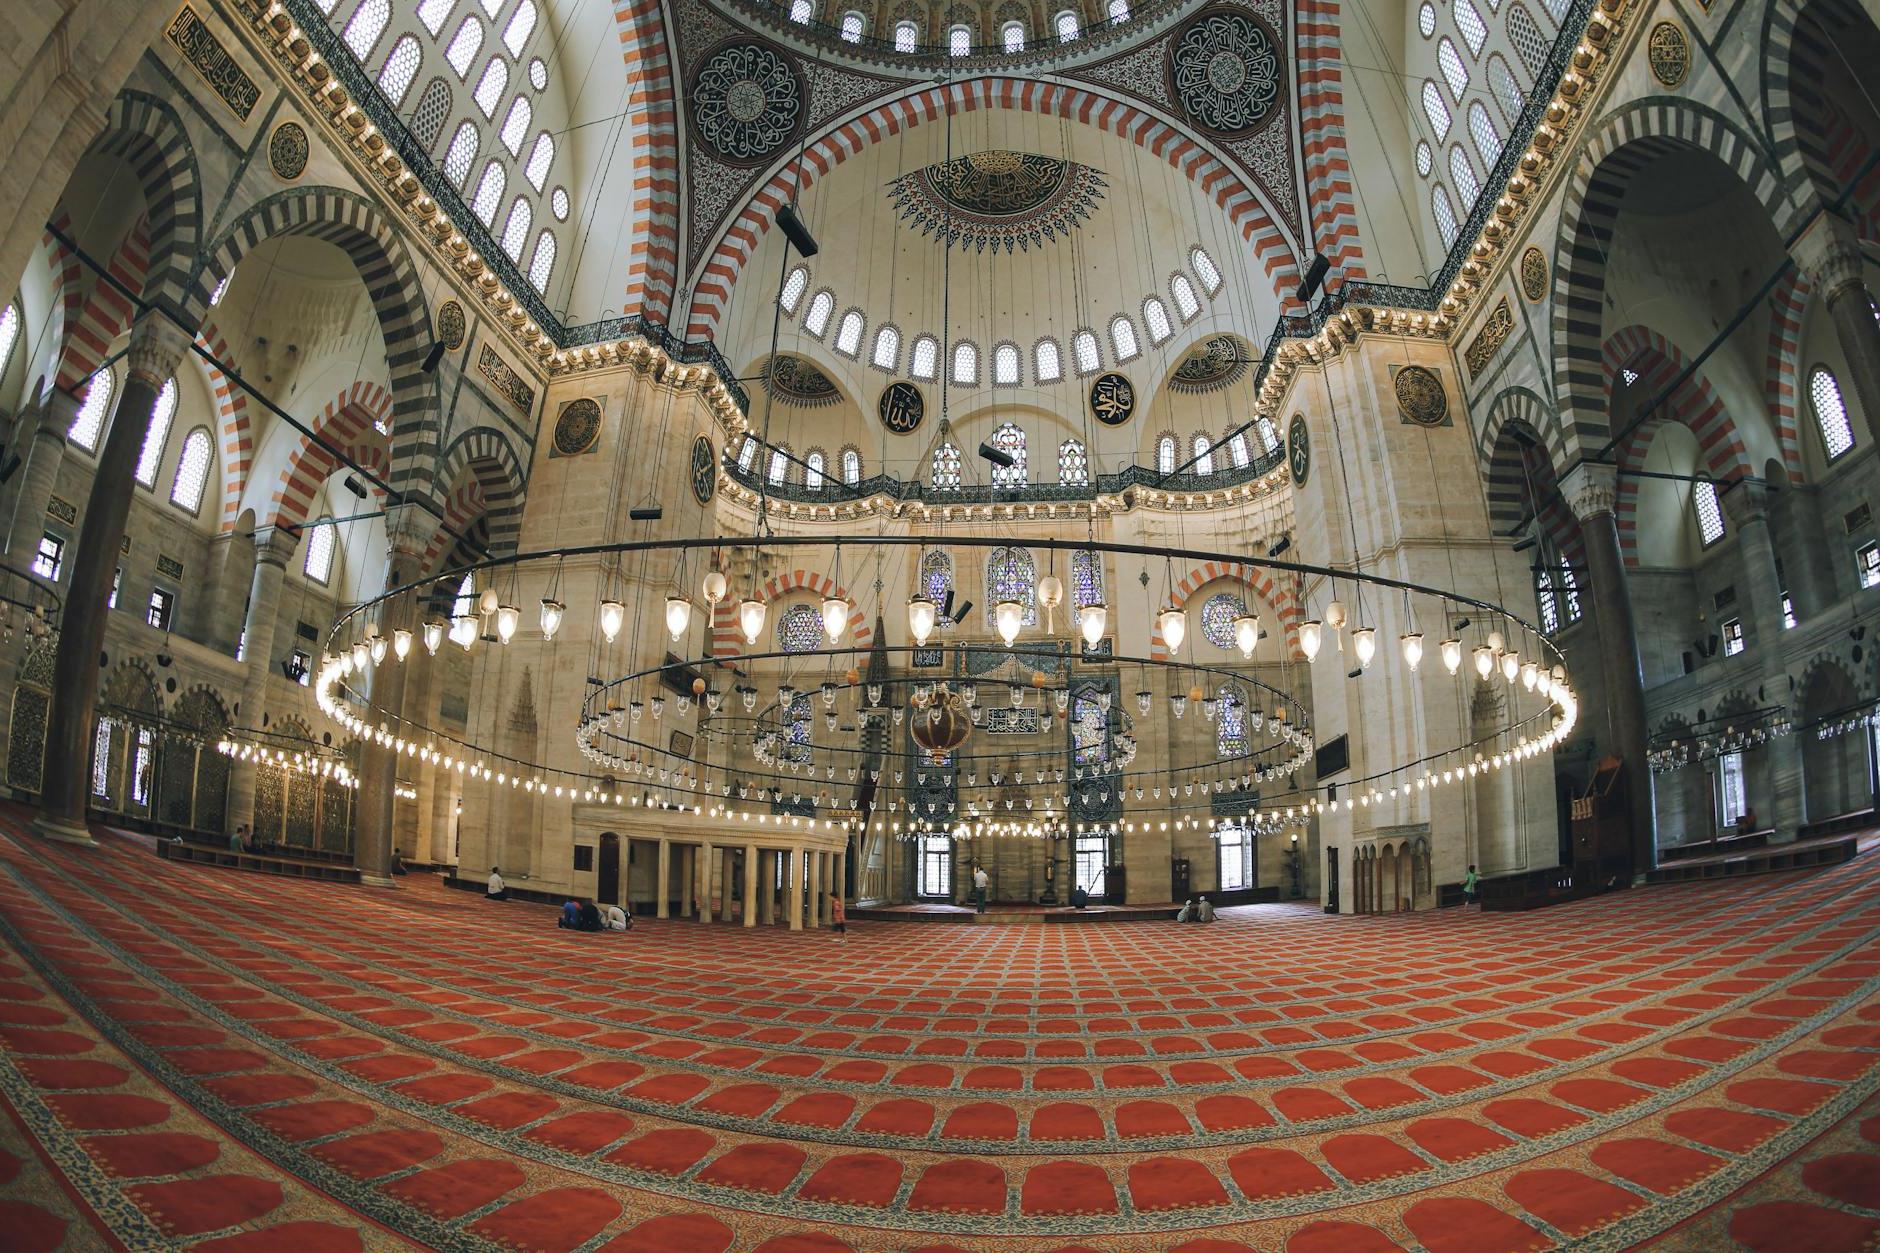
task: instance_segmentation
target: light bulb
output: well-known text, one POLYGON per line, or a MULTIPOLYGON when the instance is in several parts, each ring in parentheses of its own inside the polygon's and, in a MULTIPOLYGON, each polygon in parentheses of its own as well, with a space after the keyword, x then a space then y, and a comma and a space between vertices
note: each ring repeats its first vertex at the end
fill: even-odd
POLYGON ((767 607, 763 601, 752 598, 746 598, 739 604, 738 615, 740 628, 745 638, 747 646, 754 646, 762 634, 767 614, 767 607))
POLYGON ((1492 674, 1495 666, 1494 649, 1487 645, 1478 645, 1473 650, 1474 665, 1479 677, 1486 679, 1492 674))
POLYGON ((826 635, 832 645, 839 643, 848 624, 853 607, 848 600, 838 595, 832 595, 824 598, 821 609, 823 627, 826 635))
POLYGON ((1255 615, 1243 612, 1232 620, 1233 637, 1244 658, 1250 660, 1254 653, 1259 637, 1259 618, 1255 615))
POLYGON ((1308 620, 1300 624, 1299 635, 1299 643, 1301 651, 1308 662, 1314 660, 1321 647, 1321 623, 1317 620, 1308 620))
POLYGON ((1007 646, 1012 645, 1018 636, 1023 624, 1024 607, 1020 601, 1006 600, 995 605, 993 613, 996 631, 1007 646))
POLYGON ((479 611, 483 616, 495 613, 499 606, 499 596, 493 587, 486 587, 481 593, 479 599, 479 611))
POLYGON ((402 662, 409 656, 413 640, 412 633, 409 629, 400 627, 393 631, 393 651, 397 659, 402 662))
POLYGON ((1417 670, 1423 656, 1423 637, 1421 633, 1404 633, 1400 639, 1404 660, 1413 673, 1417 670))
POLYGON ((937 620, 937 606, 923 595, 917 593, 908 599, 907 608, 909 632, 917 646, 924 645, 934 630, 937 620))
POLYGON ((540 624, 545 641, 552 642, 562 622, 566 606, 560 601, 550 598, 543 598, 540 603, 540 624))
POLYGON ((1328 603, 1324 617, 1324 625, 1334 631, 1342 630, 1347 620, 1346 611, 1341 601, 1334 599, 1328 603))
POLYGON ((1173 604, 1164 608, 1158 616, 1158 626, 1171 655, 1179 654, 1186 632, 1186 612, 1173 604))
POLYGON ((684 636, 689 627, 693 611, 692 603, 683 596, 674 595, 667 598, 665 604, 665 620, 667 629, 672 640, 676 643, 684 636))
POLYGON ((623 625, 625 609, 624 604, 618 600, 608 599, 600 603, 600 626, 605 639, 609 644, 615 641, 623 625))
POLYGON ((520 610, 514 606, 501 604, 496 613, 496 627, 499 640, 506 645, 512 640, 519 626, 520 610))
POLYGON ((1082 606, 1080 628, 1083 640, 1088 648, 1095 648, 1100 644, 1107 628, 1107 607, 1101 603, 1082 606))
POLYGON ((728 588, 727 579, 724 573, 715 569, 707 572, 702 579, 702 593, 706 601, 714 606, 725 598, 728 588))
POLYGON ((1376 640, 1376 629, 1372 627, 1362 627, 1353 631, 1352 636, 1353 646, 1360 668, 1368 667, 1375 654, 1376 640))
POLYGON ((1519 673, 1520 665, 1517 653, 1511 649, 1501 654, 1500 665, 1505 680, 1511 683, 1515 681, 1519 673))
POLYGON ((1460 641, 1454 638, 1447 638, 1440 642, 1439 647, 1443 665, 1452 676, 1457 673, 1462 659, 1462 647, 1460 641))

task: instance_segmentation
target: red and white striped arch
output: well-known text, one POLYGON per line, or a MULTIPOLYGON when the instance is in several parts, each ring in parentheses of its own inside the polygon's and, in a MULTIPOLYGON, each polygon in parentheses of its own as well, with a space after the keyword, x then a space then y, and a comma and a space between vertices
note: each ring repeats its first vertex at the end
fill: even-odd
POLYGON ((687 337, 710 338, 716 332, 739 276, 784 203, 875 143, 947 115, 986 109, 1008 109, 1058 116, 1115 134, 1167 161, 1221 208, 1248 243, 1285 308, 1299 282, 1295 245, 1285 236, 1247 182, 1190 135, 1136 106, 1081 86, 989 75, 958 83, 929 86, 872 107, 867 113, 838 125, 807 146, 800 163, 793 153, 728 226, 694 277, 687 337))
MULTIPOLYGON (((1268 570, 1235 562, 1230 563, 1209 561, 1194 567, 1175 586, 1172 596, 1174 606, 1187 608, 1187 603, 1198 591, 1219 580, 1231 579, 1250 585, 1271 606, 1279 619, 1290 658, 1304 660, 1298 645, 1297 632, 1301 614, 1291 592, 1268 570)), ((1169 651, 1161 631, 1159 621, 1152 627, 1150 654, 1152 661, 1169 660, 1169 651)), ((1191 622, 1189 639, 1195 638, 1199 630, 1199 622, 1191 622)))
MULTIPOLYGON (((217 367, 204 360, 203 366, 215 404, 222 439, 223 513, 218 522, 218 532, 226 534, 234 529, 243 506, 242 500, 254 458, 255 440, 245 392, 217 367)), ((231 351, 217 325, 212 321, 206 323, 196 339, 216 360, 231 361, 231 351)))
MULTIPOLYGON (((867 648, 873 641, 872 626, 853 598, 833 580, 819 573, 799 569, 767 579, 758 590, 757 598, 768 606, 800 590, 819 598, 837 593, 851 602, 849 635, 854 646, 867 648)), ((715 658, 738 656, 744 651, 743 637, 736 620, 736 605, 728 595, 713 610, 708 656, 715 658)), ((774 650, 766 642, 756 649, 765 652, 774 650)))
POLYGON ((1770 320, 1765 367, 1765 400, 1776 429, 1784 466, 1792 481, 1800 482, 1803 475, 1798 419, 1799 396, 1803 371, 1801 359, 1803 315, 1813 287, 1799 268, 1792 268, 1779 279, 1769 298, 1770 320))
MULTIPOLYGON (((388 422, 393 400, 387 389, 362 379, 348 386, 326 404, 310 425, 317 437, 384 480, 392 472, 387 438, 374 428, 376 423, 388 422)), ((323 483, 344 464, 336 454, 309 436, 302 435, 282 474, 269 508, 270 525, 294 528, 308 520, 323 483)))
MULTIPOLYGON (((68 319, 59 355, 56 386, 67 393, 79 392, 107 355, 114 340, 130 328, 136 307, 113 282, 99 277, 74 317, 68 319)), ((140 216, 107 265, 106 272, 128 291, 142 293, 147 276, 150 257, 150 235, 148 219, 140 216)), ((71 291, 64 294, 68 311, 74 303, 71 291)))

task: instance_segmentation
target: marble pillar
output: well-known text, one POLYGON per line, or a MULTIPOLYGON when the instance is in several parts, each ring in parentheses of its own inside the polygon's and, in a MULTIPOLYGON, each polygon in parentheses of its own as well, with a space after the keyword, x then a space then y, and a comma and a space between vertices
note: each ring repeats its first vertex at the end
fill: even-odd
POLYGON ((777 874, 777 860, 779 853, 774 850, 761 850, 760 855, 760 868, 761 890, 760 901, 761 921, 765 926, 774 925, 776 918, 777 892, 775 886, 777 874))
POLYGON ((1875 319, 1873 297, 1865 282, 1864 262, 1856 229, 1842 218, 1824 212, 1796 243, 1797 260, 1825 300, 1835 333, 1847 361, 1853 390, 1866 419, 1869 437, 1880 445, 1880 326, 1875 319))
POLYGON ((670 872, 671 858, 671 844, 669 839, 663 838, 658 840, 655 918, 664 919, 669 917, 670 872))
MULTIPOLYGON (((237 725, 262 730, 264 709, 270 676, 276 665, 273 646, 286 567, 296 548, 298 536, 282 528, 273 528, 256 545, 254 566, 243 629, 246 640, 243 661, 244 674, 237 725)), ((235 759, 230 772, 228 814, 229 829, 253 825, 257 767, 252 760, 235 759)))
POLYGON ((789 930, 800 931, 804 925, 803 909, 804 859, 803 849, 793 848, 786 852, 788 859, 787 890, 789 930))
POLYGON ((757 888, 761 873, 760 857, 756 845, 746 844, 743 857, 744 872, 742 908, 742 925, 747 928, 755 927, 757 920, 757 888))
MULTIPOLYGON (((394 743, 404 732, 404 706, 410 663, 397 661, 389 645, 383 661, 373 666, 370 687, 371 711, 363 716, 370 725, 382 729, 395 741, 385 745, 370 737, 362 744, 356 819, 355 863, 364 884, 391 888, 397 774, 400 756, 394 743)), ((422 554, 427 537, 435 528, 436 516, 407 505, 400 514, 387 515, 390 544, 386 589, 403 586, 414 580, 422 568, 422 554)), ((384 603, 378 625, 388 642, 395 629, 418 630, 420 626, 412 593, 384 603)))
MULTIPOLYGON (((1759 481, 1746 481, 1725 495, 1724 501, 1736 530, 1744 572, 1744 608, 1750 627, 1748 646, 1760 660, 1768 692, 1788 692, 1788 682, 1779 647, 1784 633, 1781 604, 1781 584, 1770 525, 1768 488, 1759 481)), ((1804 818, 1803 776, 1800 745, 1793 735, 1773 737, 1767 744, 1771 788, 1770 811, 1762 816, 1774 829, 1777 842, 1793 841, 1804 818)), ((1794 720, 1799 712, 1792 707, 1787 713, 1794 720)))
POLYGON ((45 530, 45 519, 66 447, 65 436, 80 406, 80 398, 53 390, 41 403, 32 406, 20 415, 21 430, 13 442, 22 457, 22 465, 9 485, 0 486, 0 492, 9 487, 7 549, 17 565, 29 565, 45 530))

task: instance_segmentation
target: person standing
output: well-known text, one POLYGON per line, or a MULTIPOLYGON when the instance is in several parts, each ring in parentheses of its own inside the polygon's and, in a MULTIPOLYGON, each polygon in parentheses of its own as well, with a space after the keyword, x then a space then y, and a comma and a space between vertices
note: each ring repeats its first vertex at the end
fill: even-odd
POLYGON ((837 933, 846 934, 846 915, 845 904, 841 893, 830 893, 832 930, 837 933))
POLYGON ((1462 884, 1462 888, 1465 899, 1465 904, 1479 904, 1479 880, 1475 864, 1470 864, 1462 884))
POLYGON ((496 866, 492 866, 487 885, 486 899, 493 901, 504 901, 508 900, 506 884, 496 866))
POLYGON ((989 876, 982 865, 975 864, 973 875, 974 893, 976 912, 982 914, 986 911, 987 895, 990 881, 989 876))

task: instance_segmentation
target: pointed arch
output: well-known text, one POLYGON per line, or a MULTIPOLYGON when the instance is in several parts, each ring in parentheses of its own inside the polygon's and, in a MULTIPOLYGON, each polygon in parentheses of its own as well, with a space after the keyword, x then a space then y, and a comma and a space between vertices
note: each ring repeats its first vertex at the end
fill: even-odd
MULTIPOLYGON (((391 466, 385 439, 376 432, 374 424, 388 421, 392 401, 388 391, 366 380, 360 380, 341 390, 308 425, 323 443, 302 434, 282 472, 268 510, 268 525, 294 529, 309 519, 321 486, 344 464, 327 446, 334 447, 382 478, 389 476, 391 466)), ((374 488, 380 504, 384 505, 383 492, 374 488)))
POLYGON ((143 193, 148 221, 150 266, 142 291, 143 297, 193 327, 199 324, 206 300, 192 307, 189 298, 191 269, 201 251, 203 215, 199 174, 195 159, 195 146, 177 113, 168 103, 140 91, 124 90, 111 102, 103 129, 87 152, 121 159, 135 172, 143 193))
POLYGON ((480 513, 486 519, 489 552, 499 555, 513 552, 520 532, 522 507, 526 494, 526 479, 519 460, 505 437, 493 429, 484 426, 465 433, 444 453, 441 481, 451 485, 438 528, 424 553, 423 568, 434 572, 455 541, 480 513))
MULTIPOLYGON (((803 591, 820 598, 834 594, 841 596, 851 604, 848 635, 855 647, 866 647, 873 642, 873 627, 855 597, 833 580, 817 572, 797 569, 768 578, 757 590, 756 598, 768 605, 795 592, 803 591)), ((708 655, 712 657, 735 657, 746 650, 736 618, 736 607, 728 597, 714 606, 708 655)))
MULTIPOLYGON (((1173 590, 1171 600, 1177 607, 1184 606, 1197 591, 1218 580, 1228 578, 1250 585, 1272 608, 1278 617, 1289 658, 1304 660, 1298 645, 1297 631, 1302 615, 1290 590, 1269 570, 1236 562, 1232 563, 1209 561, 1195 566, 1180 579, 1173 590)), ((1158 622, 1151 631, 1150 658, 1156 661, 1168 660, 1169 652, 1158 622)), ((1198 632, 1198 621, 1192 629, 1198 632)))

